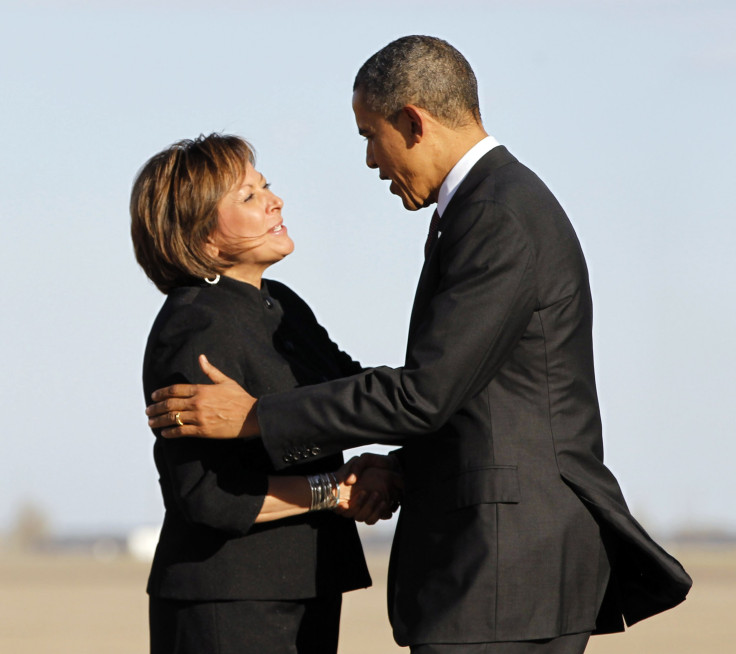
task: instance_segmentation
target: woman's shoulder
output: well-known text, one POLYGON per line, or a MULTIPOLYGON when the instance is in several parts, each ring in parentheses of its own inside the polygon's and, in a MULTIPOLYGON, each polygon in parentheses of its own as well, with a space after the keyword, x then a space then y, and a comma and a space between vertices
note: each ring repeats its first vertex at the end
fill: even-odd
POLYGON ((266 282, 269 294, 275 299, 279 301, 285 312, 292 313, 298 312, 310 317, 314 318, 313 312, 305 300, 300 297, 297 293, 284 283, 267 278, 266 282))
POLYGON ((194 329, 209 324, 214 314, 211 304, 203 297, 202 290, 195 286, 187 286, 173 289, 168 295, 154 323, 154 328, 158 326, 158 331, 170 333, 178 330, 187 325, 194 329))
POLYGON ((212 330, 221 331, 233 324, 230 299, 220 289, 203 287, 192 285, 173 289, 168 295, 155 321, 151 331, 151 337, 162 343, 174 344, 187 339, 198 333, 204 333, 212 330))

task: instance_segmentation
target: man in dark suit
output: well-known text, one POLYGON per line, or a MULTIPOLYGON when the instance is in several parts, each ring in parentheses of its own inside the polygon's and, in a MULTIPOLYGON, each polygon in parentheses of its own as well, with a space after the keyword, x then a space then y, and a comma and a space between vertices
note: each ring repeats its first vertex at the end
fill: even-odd
POLYGON ((405 365, 397 369, 382 367, 324 384, 254 399, 210 368, 214 386, 175 386, 155 394, 158 403, 149 412, 153 427, 171 426, 174 411, 186 425, 168 430, 168 436, 251 437, 259 433, 271 458, 278 465, 321 457, 349 447, 376 442, 401 444, 393 460, 403 469, 405 492, 391 558, 389 610, 396 640, 419 654, 454 652, 471 653, 583 652, 591 632, 612 632, 682 602, 692 582, 680 565, 653 542, 630 514, 614 477, 604 465, 600 418, 593 371, 591 298, 585 261, 575 233, 562 208, 541 180, 487 134, 481 124, 475 76, 466 60, 452 46, 437 38, 414 36, 396 40, 367 60, 355 79, 353 103, 358 129, 367 141, 367 166, 377 169, 409 211, 437 204, 418 286, 411 319, 405 365))

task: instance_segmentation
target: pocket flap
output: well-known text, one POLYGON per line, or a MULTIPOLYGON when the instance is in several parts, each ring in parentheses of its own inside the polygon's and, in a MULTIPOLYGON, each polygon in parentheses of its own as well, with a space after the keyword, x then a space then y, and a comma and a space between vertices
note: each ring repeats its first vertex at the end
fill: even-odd
POLYGON ((440 485, 440 501, 445 511, 485 503, 520 503, 520 494, 517 466, 490 466, 483 468, 466 470, 455 476, 443 481, 440 485))

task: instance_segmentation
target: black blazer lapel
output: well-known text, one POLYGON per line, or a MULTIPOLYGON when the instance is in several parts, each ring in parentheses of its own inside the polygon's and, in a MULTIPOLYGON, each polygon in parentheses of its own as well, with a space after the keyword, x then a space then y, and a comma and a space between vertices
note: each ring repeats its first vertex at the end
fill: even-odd
MULTIPOLYGON (((449 227, 455 215, 462 210, 465 204, 473 199, 473 195, 480 183, 491 175, 499 168, 518 161, 504 146, 498 146, 484 155, 473 167, 461 184, 445 210, 440 223, 441 232, 449 227)), ((431 249, 424 263, 418 283, 411 314, 409 330, 409 341, 413 334, 419 321, 437 288, 440 276, 440 236, 431 249)))

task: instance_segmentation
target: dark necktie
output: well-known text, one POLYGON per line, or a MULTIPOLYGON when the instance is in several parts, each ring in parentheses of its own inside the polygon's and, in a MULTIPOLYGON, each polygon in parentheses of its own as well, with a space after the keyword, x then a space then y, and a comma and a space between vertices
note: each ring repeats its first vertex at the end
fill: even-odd
POLYGON ((438 231, 440 220, 440 216, 436 208, 430 222, 429 231, 427 239, 425 245, 425 259, 428 257, 430 249, 437 239, 438 235, 438 231))

